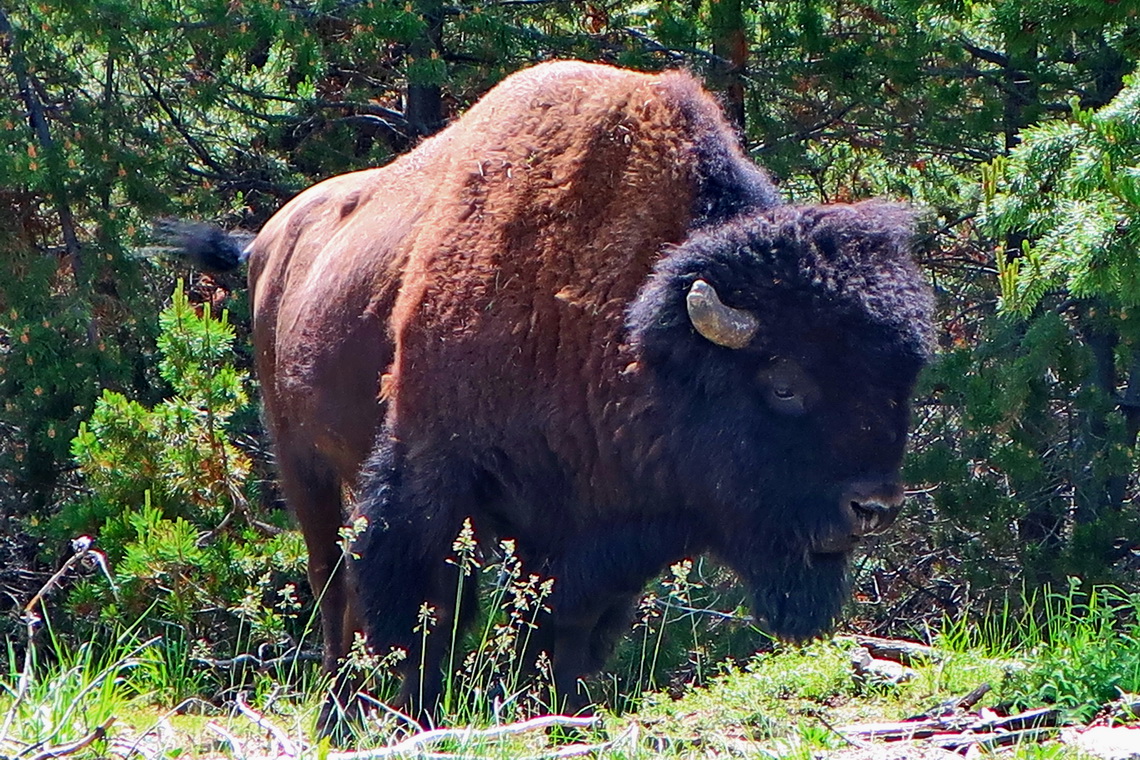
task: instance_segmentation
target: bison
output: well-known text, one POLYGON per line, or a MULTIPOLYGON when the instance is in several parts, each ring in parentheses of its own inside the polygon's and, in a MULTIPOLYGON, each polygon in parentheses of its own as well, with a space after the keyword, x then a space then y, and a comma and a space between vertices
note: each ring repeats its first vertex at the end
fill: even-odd
POLYGON ((429 714, 440 694, 444 635, 421 651, 416 616, 424 601, 434 606, 441 630, 464 626, 472 605, 453 621, 461 574, 446 561, 463 522, 470 519, 482 541, 511 537, 527 569, 555 580, 532 651, 550 655, 557 691, 578 707, 577 680, 605 663, 646 581, 681 557, 709 552, 734 570, 751 591, 756 618, 780 638, 807 639, 831 627, 847 595, 849 558, 861 538, 890 526, 904 499, 898 480, 913 384, 929 353, 932 299, 910 256, 911 214, 883 201, 803 207, 782 204, 767 174, 746 158, 715 102, 688 73, 645 74, 575 61, 540 64, 504 80, 451 126, 388 166, 334 177, 299 194, 271 219, 247 249, 203 229, 187 236, 190 251, 203 264, 225 269, 248 256, 257 368, 283 489, 308 542, 310 581, 320 600, 327 670, 335 671, 357 628, 380 653, 395 645, 410 651, 400 704, 429 714), (337 539, 345 493, 353 493, 361 529, 346 580, 337 539))

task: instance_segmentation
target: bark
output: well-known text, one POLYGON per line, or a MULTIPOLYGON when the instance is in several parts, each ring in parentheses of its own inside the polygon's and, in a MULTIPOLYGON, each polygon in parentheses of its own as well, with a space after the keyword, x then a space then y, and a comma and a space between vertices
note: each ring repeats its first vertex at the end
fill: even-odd
POLYGON ((713 37, 713 53, 716 59, 710 85, 723 94, 725 109, 737 129, 743 134, 746 126, 744 75, 747 67, 748 45, 742 0, 714 0, 710 5, 710 24, 713 37))
MULTIPOLYGON (((427 136, 441 129, 443 125, 442 100, 442 89, 437 83, 416 82, 410 77, 407 89, 404 116, 412 132, 418 136, 427 136)), ((442 55, 442 32, 444 17, 444 9, 441 0, 418 0, 417 9, 424 20, 426 27, 423 34, 408 47, 409 60, 426 59, 442 55)))

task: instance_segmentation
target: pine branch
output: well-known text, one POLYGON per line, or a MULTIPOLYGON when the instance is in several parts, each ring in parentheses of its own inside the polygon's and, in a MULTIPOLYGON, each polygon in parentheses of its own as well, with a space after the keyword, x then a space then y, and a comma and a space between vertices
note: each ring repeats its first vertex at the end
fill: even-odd
MULTIPOLYGON (((68 199, 67 189, 58 170, 58 151, 50 129, 43 104, 37 91, 35 78, 29 70, 27 61, 21 49, 17 31, 12 25, 4 9, 0 6, 0 47, 8 56, 21 98, 25 105, 30 126, 48 163, 49 179, 55 208, 58 215, 68 261, 77 285, 81 280, 81 248, 76 231, 75 221, 68 199)), ((95 324, 92 319, 87 325, 88 341, 92 344, 96 343, 95 324)))
POLYGON ((219 164, 191 134, 181 119, 154 85, 139 69, 139 79, 151 96, 167 116, 175 130, 181 135, 195 155, 207 166, 219 174, 230 177, 226 168, 219 164))
POLYGON ((985 61, 1000 66, 1004 68, 1008 67, 1010 62, 1008 56, 997 52, 988 50, 977 46, 963 38, 959 38, 959 42, 965 50, 972 55, 985 61))

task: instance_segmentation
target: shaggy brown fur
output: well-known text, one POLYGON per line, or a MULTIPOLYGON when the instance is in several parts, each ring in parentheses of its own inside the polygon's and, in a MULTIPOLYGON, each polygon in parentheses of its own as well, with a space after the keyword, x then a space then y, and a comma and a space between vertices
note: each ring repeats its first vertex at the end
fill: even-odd
MULTIPOLYGON (((926 353, 930 309, 925 287, 908 258, 909 216, 885 204, 807 208, 781 207, 767 176, 744 157, 715 103, 687 73, 649 75, 575 62, 543 64, 506 79, 452 126, 388 167, 332 178, 299 195, 269 222, 249 249, 257 363, 287 499, 299 518, 310 553, 310 579, 321 600, 326 668, 332 671, 361 626, 379 651, 405 646, 418 664, 415 612, 426 599, 447 631, 459 580, 444 561, 463 518, 472 517, 481 539, 513 537, 530 569, 556 578, 550 617, 533 641, 552 655, 558 689, 574 704, 576 678, 602 666, 644 581, 670 561, 705 550, 724 558, 754 591, 757 615, 778 635, 803 639, 829 627, 844 597, 847 561, 857 538, 889 524, 902 500, 897 476, 907 424, 907 398, 926 353), (730 348, 697 324, 685 301, 701 283, 758 325, 730 348), (371 451, 355 508, 369 523, 354 547, 353 593, 338 570, 342 497, 371 451)), ((442 642, 425 651, 426 672, 409 671, 402 697, 405 706, 431 711, 438 693, 442 642)), ((218 261, 237 257, 211 242, 218 261)))

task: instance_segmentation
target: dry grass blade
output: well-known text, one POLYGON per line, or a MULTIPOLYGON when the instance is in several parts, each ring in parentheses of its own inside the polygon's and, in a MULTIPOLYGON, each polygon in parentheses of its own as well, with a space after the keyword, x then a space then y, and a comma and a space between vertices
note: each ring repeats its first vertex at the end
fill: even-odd
POLYGON ((36 610, 42 599, 56 587, 73 567, 92 553, 100 554, 93 549, 94 541, 90 536, 82 536, 72 541, 73 554, 43 585, 25 606, 22 615, 26 630, 26 644, 24 656, 24 665, 19 677, 15 700, 9 708, 3 726, 0 730, 0 743, 4 742, 8 737, 12 722, 22 701, 26 696, 30 681, 35 649, 34 642, 41 620, 36 610))

